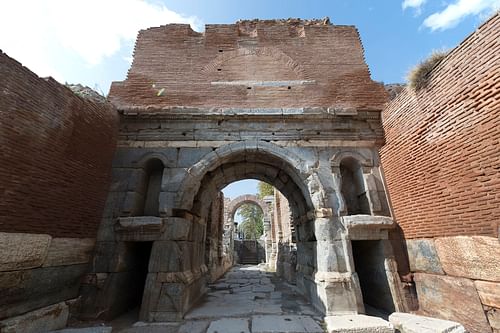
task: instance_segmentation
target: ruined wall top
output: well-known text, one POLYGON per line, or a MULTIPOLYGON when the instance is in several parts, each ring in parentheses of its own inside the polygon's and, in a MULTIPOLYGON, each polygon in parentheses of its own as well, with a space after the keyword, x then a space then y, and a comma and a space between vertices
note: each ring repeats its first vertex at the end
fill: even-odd
POLYGON ((207 24, 203 33, 194 32, 188 24, 171 24, 140 31, 135 46, 133 63, 124 82, 113 82, 110 93, 110 99, 120 109, 136 109, 141 112, 180 106, 206 108, 214 107, 241 108, 320 107, 353 108, 364 110, 381 110, 387 96, 382 85, 372 81, 364 59, 363 50, 357 29, 353 26, 332 25, 327 18, 319 20, 288 19, 284 20, 243 20, 233 24, 207 24))

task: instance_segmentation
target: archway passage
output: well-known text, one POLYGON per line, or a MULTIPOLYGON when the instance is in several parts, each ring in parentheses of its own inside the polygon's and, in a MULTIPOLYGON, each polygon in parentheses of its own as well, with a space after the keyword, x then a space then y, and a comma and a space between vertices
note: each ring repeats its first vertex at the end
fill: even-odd
MULTIPOLYGON (((175 198, 177 208, 173 210, 171 218, 191 226, 193 231, 188 241, 156 241, 153 250, 149 276, 154 278, 165 292, 165 296, 174 301, 172 305, 176 311, 180 307, 184 313, 203 293, 207 270, 210 281, 214 281, 224 270, 220 268, 221 263, 214 255, 217 249, 211 247, 207 237, 219 237, 211 232, 214 227, 213 223, 214 206, 221 190, 230 183, 245 179, 257 179, 272 185, 284 195, 290 204, 292 223, 297 226, 301 225, 304 230, 310 230, 297 237, 297 252, 303 259, 304 271, 315 271, 315 238, 313 229, 314 207, 310 196, 305 177, 297 167, 301 165, 300 159, 296 158, 294 165, 288 161, 294 155, 280 156, 283 152, 274 145, 259 144, 252 147, 246 144, 240 143, 216 150, 192 166, 189 173, 183 181, 175 198), (179 252, 179 259, 167 267, 160 255, 165 255, 173 249, 179 252), (183 297, 176 302, 171 290, 173 284, 183 297), (190 271, 189 281, 178 272, 190 271), (170 276, 170 281, 158 280, 163 276, 170 276), (191 254, 189 262, 185 260, 185 254, 191 254), (207 262, 213 266, 207 268, 207 262)), ((157 305, 145 296, 141 312, 145 316, 158 311, 157 305)), ((248 200, 243 199, 228 210, 233 216, 236 208, 248 200)), ((258 202, 267 211, 265 203, 258 202)), ((224 230, 220 227, 218 236, 224 230)), ((175 257, 170 254, 169 258, 175 257)))
POLYGON ((270 254, 271 248, 267 248, 266 245, 270 236, 270 223, 271 219, 268 205, 256 195, 250 194, 243 194, 231 200, 227 205, 225 215, 226 223, 234 227, 236 236, 233 241, 235 257, 234 263, 245 264, 256 264, 269 261, 267 259, 270 254), (236 216, 245 217, 245 220, 238 223, 236 216))
MULTIPOLYGON (((221 231, 225 229, 217 217, 219 192, 226 184, 243 179, 257 179, 273 185, 288 200, 297 247, 296 278, 297 288, 312 301, 316 308, 328 315, 363 312, 363 302, 352 254, 351 240, 387 239, 387 230, 393 226, 388 207, 379 166, 378 149, 383 142, 380 114, 385 102, 383 86, 370 80, 356 29, 352 27, 334 27, 326 21, 260 21, 208 26, 205 34, 194 33, 187 25, 173 25, 145 30, 140 33, 136 55, 127 80, 113 84, 109 96, 120 112, 120 139, 113 166, 113 182, 98 239, 98 246, 104 248, 92 270, 96 281, 106 273, 105 282, 94 283, 91 287, 101 299, 113 299, 126 272, 118 263, 122 257, 118 244, 127 241, 153 241, 141 309, 141 319, 148 321, 178 321, 206 291, 207 280, 213 279, 213 268, 224 264, 224 251, 219 248, 221 231), (152 170, 153 179, 161 179, 160 186, 146 194, 142 182, 145 170, 152 170), (146 168, 144 162, 152 158, 160 160, 164 168, 146 168), (147 195, 149 208, 141 211, 138 207, 147 195), (358 162, 341 163, 345 157, 354 157, 358 162), (326 61, 322 54, 333 54, 326 61), (304 45, 314 45, 314 52, 304 45), (363 168, 360 178, 358 164, 363 168), (358 188, 346 188, 349 183, 358 188), (356 201, 361 194, 367 197, 356 201)), ((96 313, 111 312, 112 305, 104 304, 96 313)))

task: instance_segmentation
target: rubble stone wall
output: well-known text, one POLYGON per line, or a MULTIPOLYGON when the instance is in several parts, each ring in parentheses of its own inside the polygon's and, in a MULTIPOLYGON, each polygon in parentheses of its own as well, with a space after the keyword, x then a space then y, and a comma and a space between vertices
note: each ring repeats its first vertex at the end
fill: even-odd
POLYGON ((498 120, 500 113, 500 14, 496 14, 448 54, 429 74, 426 87, 416 92, 406 88, 383 110, 383 124, 386 135, 386 144, 381 150, 382 163, 395 216, 404 233, 410 266, 414 276, 420 311, 426 314, 460 322, 471 332, 500 332, 500 243, 498 238, 500 215, 499 149, 500 131, 498 120))
POLYGON ((65 327, 72 299, 77 298, 80 283, 88 268, 96 240, 96 236, 110 180, 111 164, 116 143, 118 124, 118 116, 113 106, 106 102, 78 96, 69 89, 50 78, 42 79, 0 51, 0 138, 2 154, 0 166, 0 266, 0 329, 29 332, 45 329, 49 330, 65 327), (39 321, 40 325, 30 324, 39 321))

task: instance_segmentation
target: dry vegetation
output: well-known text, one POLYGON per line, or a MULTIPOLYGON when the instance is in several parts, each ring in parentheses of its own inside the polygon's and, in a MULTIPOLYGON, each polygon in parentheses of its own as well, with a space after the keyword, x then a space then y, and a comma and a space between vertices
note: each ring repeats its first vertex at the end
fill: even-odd
POLYGON ((407 76, 407 79, 409 87, 414 90, 417 91, 425 87, 428 80, 428 76, 431 71, 441 60, 445 58, 449 51, 433 51, 429 57, 418 64, 414 68, 410 70, 407 76))

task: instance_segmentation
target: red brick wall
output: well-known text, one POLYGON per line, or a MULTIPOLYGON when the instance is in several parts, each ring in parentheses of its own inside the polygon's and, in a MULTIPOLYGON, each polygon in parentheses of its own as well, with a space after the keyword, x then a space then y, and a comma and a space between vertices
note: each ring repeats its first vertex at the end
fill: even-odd
POLYGON ((387 142, 381 151, 382 162, 396 219, 404 231, 406 238, 416 238, 461 235, 498 235, 498 225, 500 218, 500 15, 496 14, 450 53, 431 73, 427 87, 415 93, 407 89, 390 102, 383 112, 383 124, 387 142))
POLYGON ((0 196, 0 231, 9 232, 46 233, 56 237, 95 237, 100 220, 109 184, 112 160, 117 136, 118 118, 116 111, 109 103, 99 104, 77 97, 70 90, 51 79, 42 79, 14 60, 0 52, 0 196))
POLYGON ((381 110, 386 100, 386 95, 382 85, 371 81, 369 70, 365 62, 361 42, 356 28, 352 26, 338 26, 317 22, 309 25, 304 21, 245 21, 234 24, 207 25, 204 34, 194 32, 187 24, 172 24, 140 31, 135 45, 134 60, 126 81, 113 83, 109 97, 119 109, 138 108, 136 112, 149 112, 162 108, 172 106, 270 108, 323 106, 354 107, 360 109, 381 110), (275 87, 269 86, 255 86, 215 85, 211 82, 242 81, 315 81, 308 84, 275 87), (160 89, 164 89, 162 96, 157 96, 160 89))

